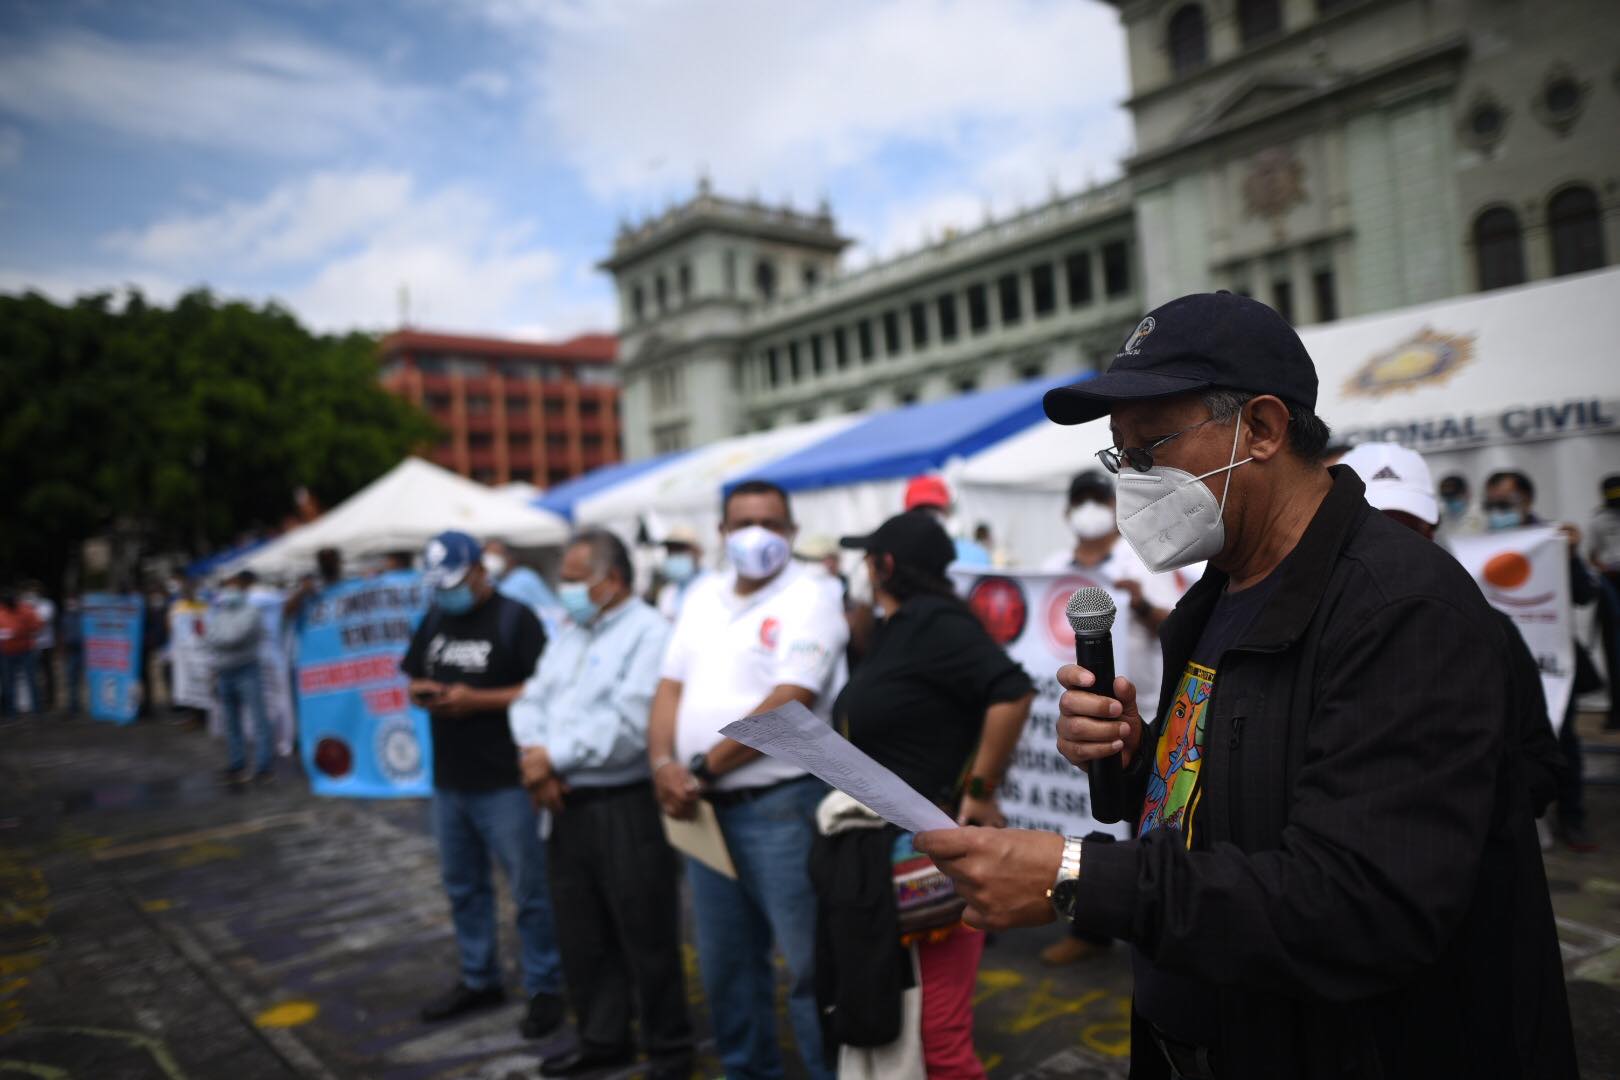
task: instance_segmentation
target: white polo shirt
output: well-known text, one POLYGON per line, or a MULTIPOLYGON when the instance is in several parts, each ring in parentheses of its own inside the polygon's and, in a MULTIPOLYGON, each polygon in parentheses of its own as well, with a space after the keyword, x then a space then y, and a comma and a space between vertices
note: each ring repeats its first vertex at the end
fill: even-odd
MULTIPOLYGON (((676 720, 675 757, 683 764, 721 741, 720 727, 751 713, 779 684, 803 687, 816 693, 813 712, 826 721, 847 677, 845 651, 849 634, 841 606, 822 578, 793 562, 770 584, 746 597, 736 594, 734 573, 711 573, 689 586, 662 663, 661 677, 683 684, 676 720)), ((764 786, 803 775, 803 770, 763 756, 717 779, 715 790, 734 790, 764 786)))

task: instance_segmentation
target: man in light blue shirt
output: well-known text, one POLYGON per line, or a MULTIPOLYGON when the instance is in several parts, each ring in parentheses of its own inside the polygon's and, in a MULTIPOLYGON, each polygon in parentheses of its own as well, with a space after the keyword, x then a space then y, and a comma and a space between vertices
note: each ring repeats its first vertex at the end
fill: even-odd
POLYGON ((655 610, 633 595, 631 557, 621 540, 605 530, 586 530, 570 541, 561 563, 558 599, 567 616, 509 713, 515 743, 520 749, 524 785, 551 817, 548 851, 553 904, 568 994, 578 1027, 578 1048, 541 1062, 541 1076, 569 1076, 630 1063, 630 1017, 637 1014, 651 1078, 688 1077, 692 1067, 692 1040, 681 961, 676 863, 666 840, 649 776, 647 745, 648 715, 670 626, 655 610))
POLYGON ((482 561, 498 592, 525 605, 537 616, 549 639, 555 637, 562 619, 562 611, 558 599, 542 577, 533 569, 518 562, 505 542, 498 539, 491 539, 485 542, 482 561))

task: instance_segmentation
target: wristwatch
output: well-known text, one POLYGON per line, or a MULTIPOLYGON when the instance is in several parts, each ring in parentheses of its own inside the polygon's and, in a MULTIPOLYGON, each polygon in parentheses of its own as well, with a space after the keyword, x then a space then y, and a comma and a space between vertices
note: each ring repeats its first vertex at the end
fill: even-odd
POLYGON ((987 799, 993 796, 998 786, 997 782, 972 775, 967 782, 966 792, 969 797, 980 800, 987 799))
POLYGON ((1046 894, 1054 909, 1060 917, 1073 921, 1078 895, 1083 843, 1082 837, 1070 836, 1065 838, 1059 870, 1053 885, 1046 894))
POLYGON ((688 765, 688 770, 694 778, 707 787, 715 778, 709 768, 707 752, 699 752, 692 757, 688 765))

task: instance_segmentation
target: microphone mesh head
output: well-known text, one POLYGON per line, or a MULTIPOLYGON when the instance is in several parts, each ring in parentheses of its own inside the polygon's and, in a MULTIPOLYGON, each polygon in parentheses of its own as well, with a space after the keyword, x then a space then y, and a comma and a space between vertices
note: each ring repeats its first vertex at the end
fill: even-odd
POLYGON ((1116 609, 1112 599, 1105 589, 1098 587, 1084 587, 1074 591, 1067 604, 1066 613, 1069 622, 1077 637, 1094 638, 1110 631, 1116 616, 1116 609))

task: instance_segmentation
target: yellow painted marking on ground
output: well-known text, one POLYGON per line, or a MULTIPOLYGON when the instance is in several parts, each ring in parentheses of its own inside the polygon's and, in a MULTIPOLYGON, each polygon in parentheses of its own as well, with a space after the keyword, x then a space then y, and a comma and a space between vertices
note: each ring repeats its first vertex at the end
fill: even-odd
POLYGON ((1588 958, 1581 962, 1572 973, 1572 978, 1600 983, 1616 988, 1620 988, 1620 946, 1588 958))
POLYGON ((172 900, 164 899, 153 899, 142 903, 142 909, 147 912, 154 913, 170 910, 173 906, 172 900))
POLYGON ((0 1002, 0 1036, 6 1035, 22 1026, 24 1018, 20 1001, 10 1000, 0 1002))
POLYGON ((1103 990, 1093 990, 1073 999, 1052 993, 1052 979, 1044 979, 1030 995, 1022 1010, 1004 1029, 1008 1034, 1023 1034, 1035 1029, 1058 1017, 1079 1014, 1094 1002, 1106 996, 1103 990))
POLYGON ((36 953, 23 953, 0 954, 0 976, 6 976, 26 974, 39 968, 43 962, 43 957, 36 953))
POLYGON ((39 1063, 10 1059, 0 1059, 0 1073, 14 1072, 47 1080, 71 1080, 71 1075, 67 1070, 39 1063))
POLYGON ((92 851, 92 860, 105 861, 185 848, 204 842, 233 838, 284 826, 313 824, 316 816, 310 811, 295 812, 269 815, 256 820, 197 830, 92 851))
POLYGON ((67 1026, 32 1027, 31 1031, 43 1033, 61 1033, 108 1039, 126 1043, 146 1050, 163 1074, 171 1080, 186 1080, 185 1075, 167 1047, 162 1041, 139 1032, 89 1027, 67 1026))
POLYGON ((977 974, 978 989, 972 1001, 972 1005, 977 1006, 983 1001, 1001 992, 1017 987, 1023 983, 1024 977, 1021 973, 1008 969, 981 969, 977 974))
POLYGON ((1107 1057, 1124 1058, 1129 1055, 1131 1046, 1130 1017, 1131 1008, 1129 999, 1122 997, 1114 1000, 1114 1006, 1119 1015, 1117 1019, 1091 1024, 1082 1029, 1080 1042, 1088 1048, 1107 1057))
POLYGON ((259 1013, 255 1020, 256 1025, 263 1028, 290 1028, 308 1023, 318 1015, 319 1009, 317 1004, 311 1001, 299 999, 282 1002, 259 1013))
POLYGON ((242 853, 239 848, 210 841, 204 841, 192 845, 177 854, 172 861, 177 868, 188 868, 219 861, 240 858, 242 853))
POLYGON ((1595 877, 1586 880, 1583 885, 1584 891, 1606 895, 1620 895, 1620 881, 1595 877))
POLYGON ((1004 1060, 1004 1055, 997 1053, 993 1053, 981 1059, 981 1066, 987 1074, 994 1071, 1004 1060))

